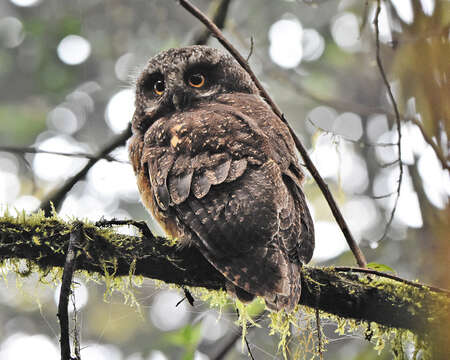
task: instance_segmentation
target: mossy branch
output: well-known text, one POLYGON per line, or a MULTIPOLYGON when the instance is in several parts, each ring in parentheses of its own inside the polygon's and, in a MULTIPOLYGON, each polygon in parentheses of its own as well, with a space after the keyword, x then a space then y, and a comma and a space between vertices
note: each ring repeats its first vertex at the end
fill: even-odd
MULTIPOLYGON (((446 334, 445 326, 449 311, 450 299, 448 292, 435 290, 422 285, 413 285, 369 274, 350 271, 342 271, 332 268, 319 268, 304 265, 303 270, 301 304, 341 317, 376 323, 385 326, 410 330, 422 336, 433 330, 433 334, 446 334)), ((221 274, 203 258, 194 247, 181 248, 171 245, 167 239, 155 237, 145 230, 143 236, 133 236, 121 234, 116 227, 107 222, 100 222, 96 224, 82 222, 83 241, 75 245, 76 263, 77 269, 112 276, 128 276, 130 273, 182 286, 202 287, 213 290, 225 289, 225 281, 221 274)), ((38 267, 44 272, 54 267, 64 267, 70 235, 79 222, 66 222, 55 216, 47 218, 41 213, 28 216, 22 215, 17 216, 5 215, 0 218, 0 261, 23 259, 38 267)), ((136 222, 125 222, 119 222, 136 226, 136 222)))

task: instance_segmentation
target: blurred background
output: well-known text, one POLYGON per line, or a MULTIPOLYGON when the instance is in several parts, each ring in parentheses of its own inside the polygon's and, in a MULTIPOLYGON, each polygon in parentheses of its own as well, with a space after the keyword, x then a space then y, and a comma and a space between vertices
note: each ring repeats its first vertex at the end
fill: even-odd
MULTIPOLYGON (((295 129, 335 197, 353 233, 369 261, 387 265, 402 277, 449 288, 449 207, 450 181, 446 163, 450 122, 450 48, 449 44, 450 2, 443 0, 382 0, 379 21, 381 58, 401 114, 403 176, 399 200, 392 223, 386 230, 396 199, 399 171, 395 115, 376 62, 374 23, 376 1, 342 0, 230 0, 224 33, 245 57, 251 53, 250 64, 295 129)), ((133 112, 133 80, 149 58, 164 49, 191 44, 203 26, 174 1, 152 0, 4 0, 0 2, 0 207, 31 212, 84 167, 89 159, 126 130, 133 112), (29 152, 37 151, 79 154, 75 157, 29 152)), ((220 313, 198 299, 194 308, 185 301, 176 307, 184 293, 147 280, 134 291, 141 310, 126 305, 121 295, 104 298, 105 284, 77 279, 75 297, 83 360, 124 360, 215 359, 222 349, 229 347, 225 359, 247 359, 246 349, 241 346, 234 307, 230 305, 220 313)), ((4 272, 0 285, 0 360, 21 359, 59 359, 57 309, 58 288, 39 282, 36 275, 16 282, 15 274, 4 272)), ((124 141, 106 157, 98 161, 64 195, 57 207, 60 216, 90 219, 111 218, 145 220, 158 232, 140 202, 124 141)), ((305 190, 315 221, 317 246, 312 263, 316 265, 356 265, 318 187, 308 174, 305 190)), ((378 353, 362 334, 337 335, 333 321, 322 321, 329 341, 324 359, 391 359, 389 351, 378 353)), ((247 337, 255 359, 281 359, 276 337, 268 334, 266 319, 260 328, 252 329, 247 337)), ((315 330, 303 329, 291 343, 305 342, 300 356, 311 358, 307 345, 315 330)), ((212 15, 220 1, 195 0, 195 5, 212 15)), ((208 45, 221 46, 211 38, 208 45)))

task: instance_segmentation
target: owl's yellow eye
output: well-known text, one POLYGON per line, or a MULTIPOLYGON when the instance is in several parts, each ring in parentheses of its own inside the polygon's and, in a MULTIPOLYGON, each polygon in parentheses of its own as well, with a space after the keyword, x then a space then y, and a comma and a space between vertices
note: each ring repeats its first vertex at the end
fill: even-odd
POLYGON ((155 93, 159 96, 163 94, 165 89, 165 84, 163 80, 157 80, 154 84, 153 89, 155 93))
POLYGON ((188 80, 190 86, 198 88, 201 88, 205 83, 205 77, 203 74, 197 73, 192 75, 191 75, 188 80))

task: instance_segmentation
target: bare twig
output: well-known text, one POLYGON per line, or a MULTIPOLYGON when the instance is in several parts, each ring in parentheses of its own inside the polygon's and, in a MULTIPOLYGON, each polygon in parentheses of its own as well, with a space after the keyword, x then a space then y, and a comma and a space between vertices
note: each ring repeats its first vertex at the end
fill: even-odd
POLYGON ((77 182, 81 180, 86 176, 88 172, 96 163, 107 155, 116 148, 125 144, 127 139, 131 136, 131 125, 122 133, 114 138, 108 143, 91 159, 88 162, 79 172, 70 178, 59 188, 50 193, 42 202, 40 208, 43 209, 47 216, 51 214, 52 208, 52 204, 57 211, 60 207, 62 202, 67 194, 77 182))
MULTIPOLYGON (((25 154, 29 153, 34 154, 48 154, 52 155, 72 157, 79 158, 83 158, 91 160, 97 160, 97 155, 90 154, 81 152, 76 152, 70 153, 54 151, 49 151, 32 147, 22 147, 4 146, 0 146, 0 151, 2 151, 19 154, 25 154)), ((109 161, 113 161, 123 163, 129 163, 129 161, 124 161, 116 159, 107 154, 101 158, 109 161)))
POLYGON ((320 317, 320 310, 316 308, 315 311, 315 315, 317 331, 318 343, 318 351, 320 360, 323 360, 323 353, 322 349, 323 349, 322 337, 322 333, 320 317))
MULTIPOLYGON (((277 71, 276 76, 283 76, 283 81, 289 82, 293 89, 303 96, 321 104, 329 106, 341 111, 351 111, 364 116, 369 116, 377 113, 385 115, 390 121, 396 121, 396 114, 391 112, 383 108, 377 107, 372 107, 362 104, 334 99, 328 99, 320 97, 314 94, 307 89, 301 86, 298 82, 294 80, 293 76, 289 76, 285 75, 285 72, 277 71)), ((425 131, 421 122, 414 116, 401 115, 401 118, 405 121, 410 121, 417 126, 418 126, 425 141, 431 146, 435 153, 443 168, 444 169, 450 170, 450 166, 440 147, 436 143, 425 131)), ((380 144, 373 144, 373 146, 398 146, 398 142, 394 143, 380 144)), ((288 72, 295 75, 294 71, 288 72)), ((372 146, 372 144, 367 144, 368 146, 372 146)))
POLYGON ((61 360, 74 360, 71 355, 68 312, 68 303, 71 290, 72 279, 75 268, 76 258, 74 249, 81 236, 82 230, 82 223, 74 224, 74 227, 70 235, 68 248, 67 250, 62 279, 59 299, 57 316, 60 323, 61 334, 60 338, 61 356, 61 360))
POLYGON ((246 59, 247 63, 249 61, 253 53, 254 47, 254 40, 253 36, 251 37, 250 38, 250 48, 249 53, 246 59))
POLYGON ((431 290, 435 292, 438 292, 450 294, 450 291, 445 289, 440 288, 411 281, 407 280, 391 274, 386 273, 371 269, 364 268, 346 267, 334 267, 335 270, 339 272, 346 272, 365 273, 375 275, 381 277, 388 278, 418 288, 431 290))
POLYGON ((271 98, 251 69, 248 63, 223 35, 221 31, 196 7, 186 0, 178 0, 181 6, 202 22, 214 35, 218 40, 230 53, 237 61, 248 73, 259 90, 261 95, 266 101, 278 117, 286 124, 303 159, 307 168, 315 180, 328 203, 333 214, 345 237, 355 257, 357 262, 360 267, 365 267, 367 263, 363 254, 353 237, 327 185, 320 175, 310 158, 305 148, 293 130, 287 122, 281 111, 271 98))
POLYGON ((340 139, 345 140, 344 141, 369 147, 386 147, 397 146, 397 143, 375 143, 367 142, 360 140, 356 140, 350 139, 344 136, 344 135, 333 133, 332 131, 324 129, 316 124, 308 117, 307 120, 312 126, 324 133, 340 139))
POLYGON ((377 4, 375 16, 374 21, 376 40, 376 60, 378 68, 382 78, 385 85, 391 102, 394 109, 396 125, 397 125, 397 133, 398 137, 397 144, 398 154, 399 174, 397 187, 396 192, 396 196, 392 210, 381 239, 384 239, 389 229, 394 217, 397 207, 400 195, 400 191, 403 177, 403 167, 401 159, 402 152, 401 141, 402 132, 401 131, 401 122, 400 115, 397 104, 394 97, 388 80, 385 72, 383 66, 380 53, 379 24, 379 15, 381 11, 381 0, 377 0, 377 4))
POLYGON ((390 193, 382 195, 374 196, 375 195, 371 196, 369 196, 373 199, 382 199, 387 198, 395 194, 397 192, 390 192, 390 193))
POLYGON ((75 295, 74 291, 71 295, 71 298, 73 306, 73 320, 72 318, 73 326, 73 342, 75 357, 77 360, 81 360, 80 349, 80 340, 78 324, 78 310, 76 306, 75 295))
MULTIPOLYGON (((240 332, 235 333, 224 343, 220 349, 212 359, 213 360, 222 360, 226 355, 233 347, 236 342, 241 338, 242 334, 242 328, 240 328, 240 332)), ((254 318, 254 322, 257 323, 264 319, 269 312, 265 309, 262 313, 261 312, 255 320, 254 318)), ((256 327, 250 327, 247 329, 247 333, 248 332, 255 328, 256 327)))
POLYGON ((229 338, 212 360, 222 360, 234 346, 236 342, 240 339, 242 334, 240 332, 236 332, 229 338))

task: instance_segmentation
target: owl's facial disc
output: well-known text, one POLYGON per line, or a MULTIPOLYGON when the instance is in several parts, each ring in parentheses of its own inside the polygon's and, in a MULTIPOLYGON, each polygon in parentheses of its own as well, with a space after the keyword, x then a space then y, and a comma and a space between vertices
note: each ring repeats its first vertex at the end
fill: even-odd
POLYGON ((192 46, 178 49, 170 49, 161 53, 150 59, 148 66, 138 80, 136 90, 136 111, 133 121, 133 128, 143 132, 161 117, 165 117, 176 111, 183 111, 203 101, 212 102, 219 94, 230 93, 259 93, 248 75, 232 57, 217 49, 201 46, 192 46))

